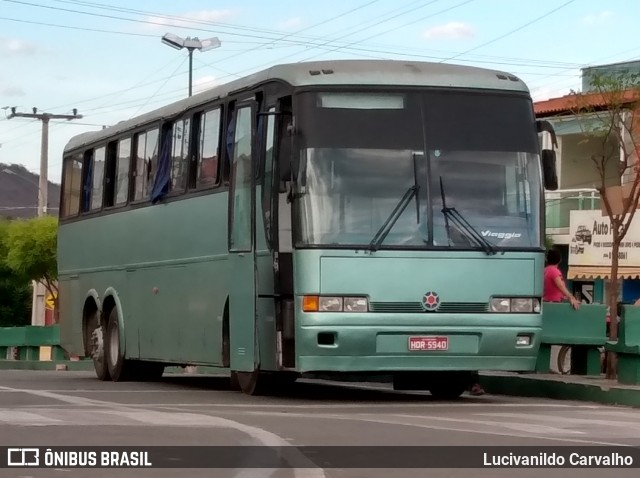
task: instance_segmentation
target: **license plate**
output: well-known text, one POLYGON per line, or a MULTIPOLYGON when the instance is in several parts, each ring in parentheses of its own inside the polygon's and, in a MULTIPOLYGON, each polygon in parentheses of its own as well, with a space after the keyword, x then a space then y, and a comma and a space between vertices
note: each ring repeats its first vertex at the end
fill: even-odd
POLYGON ((410 337, 408 345, 410 351, 439 351, 448 350, 448 337, 410 337))

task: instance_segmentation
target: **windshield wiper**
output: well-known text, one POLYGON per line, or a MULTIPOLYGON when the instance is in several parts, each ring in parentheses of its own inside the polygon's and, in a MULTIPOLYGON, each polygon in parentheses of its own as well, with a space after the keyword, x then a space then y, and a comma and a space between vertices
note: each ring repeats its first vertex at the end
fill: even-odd
POLYGON ((487 255, 493 255, 497 253, 497 247, 492 244, 483 237, 454 207, 447 207, 442 178, 440 175, 440 185, 442 204, 443 205, 442 212, 445 218, 445 226, 449 243, 451 246, 451 241, 449 223, 449 219, 469 238, 477 242, 487 255))
POLYGON ((369 244, 369 249, 372 251, 376 251, 380 246, 410 202, 414 194, 417 194, 419 187, 416 183, 413 186, 409 187, 394 209, 386 220, 379 229, 369 244))

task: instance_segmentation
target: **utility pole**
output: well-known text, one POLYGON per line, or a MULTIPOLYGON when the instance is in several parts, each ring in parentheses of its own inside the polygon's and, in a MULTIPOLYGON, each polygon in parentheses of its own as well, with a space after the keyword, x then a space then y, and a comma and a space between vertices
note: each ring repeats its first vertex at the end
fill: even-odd
MULTIPOLYGON (((65 119, 69 121, 76 119, 80 119, 84 116, 77 114, 77 108, 72 109, 74 115, 42 113, 38 113, 35 107, 32 109, 33 113, 22 113, 16 112, 16 107, 11 107, 11 113, 7 118, 21 117, 42 120, 41 152, 38 197, 38 216, 42 217, 47 215, 48 196, 48 153, 49 121, 52 119, 65 119)), ((32 314, 31 325, 45 325, 45 304, 46 288, 40 283, 33 280, 32 314)))
POLYGON ((52 119, 65 119, 69 121, 75 119, 80 119, 84 116, 77 114, 77 109, 73 108, 73 115, 42 113, 37 113, 37 108, 33 107, 33 113, 20 113, 16 112, 16 107, 12 107, 8 120, 17 117, 21 117, 25 118, 38 119, 42 121, 41 153, 40 164, 39 186, 38 197, 38 216, 42 217, 47 214, 48 194, 48 151, 49 121, 52 119))

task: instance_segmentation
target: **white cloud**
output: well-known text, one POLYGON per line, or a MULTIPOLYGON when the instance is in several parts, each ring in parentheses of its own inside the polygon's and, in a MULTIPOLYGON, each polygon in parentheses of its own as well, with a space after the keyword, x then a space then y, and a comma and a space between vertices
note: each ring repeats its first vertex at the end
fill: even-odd
POLYGON ((152 16, 146 18, 146 21, 153 22, 155 25, 147 25, 152 28, 163 28, 170 25, 189 27, 198 26, 198 25, 202 26, 202 22, 221 22, 235 15, 234 12, 230 10, 201 10, 203 11, 191 12, 180 15, 177 15, 183 19, 165 18, 152 16))
POLYGON ((204 76, 193 80, 193 94, 200 93, 216 86, 219 84, 219 80, 214 76, 208 75, 210 76, 204 76))
POLYGON ((424 37, 430 39, 441 39, 446 38, 453 39, 470 38, 475 36, 475 31, 471 25, 461 22, 449 22, 449 23, 432 27, 428 29, 424 32, 424 37))
POLYGON ((20 39, 12 38, 0 37, 0 56, 19 55, 31 55, 37 52, 38 48, 35 44, 20 39))
POLYGON ((25 96, 26 95, 25 91, 21 88, 16 86, 6 86, 8 87, 4 87, 0 88, 0 93, 2 96, 13 97, 25 96))
POLYGON ((296 28, 302 25, 303 22, 301 17, 292 17, 283 21, 278 24, 279 28, 284 29, 291 29, 296 28))
POLYGON ((531 95, 534 102, 543 101, 554 98, 557 98, 565 96, 571 93, 571 87, 557 88, 548 87, 542 86, 544 87, 531 88, 531 95))
POLYGON ((611 11, 604 11, 594 14, 590 14, 586 16, 582 19, 585 24, 589 25, 593 25, 600 24, 605 22, 615 14, 611 11))

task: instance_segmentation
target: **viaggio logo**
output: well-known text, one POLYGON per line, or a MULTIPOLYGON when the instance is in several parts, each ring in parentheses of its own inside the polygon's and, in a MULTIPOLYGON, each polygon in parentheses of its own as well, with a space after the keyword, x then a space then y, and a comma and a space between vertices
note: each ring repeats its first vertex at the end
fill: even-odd
POLYGON ((519 238, 523 235, 519 233, 507 232, 493 232, 489 230, 485 230, 481 232, 484 237, 494 237, 500 239, 504 239, 519 238))

